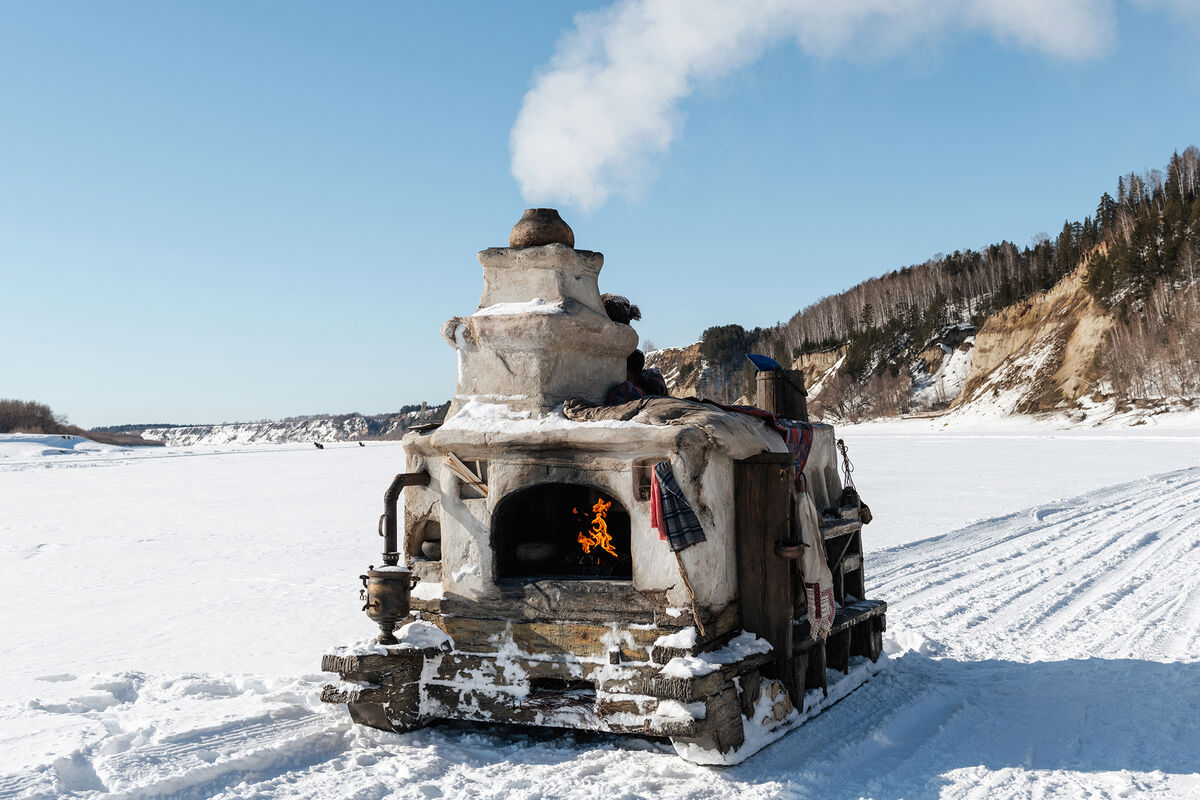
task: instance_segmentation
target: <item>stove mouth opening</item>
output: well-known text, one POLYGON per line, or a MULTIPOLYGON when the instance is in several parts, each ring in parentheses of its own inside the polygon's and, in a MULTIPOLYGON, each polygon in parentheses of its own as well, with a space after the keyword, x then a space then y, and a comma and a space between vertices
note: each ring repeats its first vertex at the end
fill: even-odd
POLYGON ((497 579, 521 582, 541 578, 632 580, 631 517, 616 499, 595 488, 578 484, 548 483, 528 487, 509 494, 499 503, 493 515, 492 541, 496 560, 497 579))

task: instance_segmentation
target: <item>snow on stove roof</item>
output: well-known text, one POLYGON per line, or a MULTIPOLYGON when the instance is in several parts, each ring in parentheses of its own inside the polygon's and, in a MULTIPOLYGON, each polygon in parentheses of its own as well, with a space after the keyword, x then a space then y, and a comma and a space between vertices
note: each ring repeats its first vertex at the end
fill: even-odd
POLYGON ((444 423, 440 431, 466 431, 489 432, 501 429, 508 433, 524 434, 553 431, 576 430, 583 428, 598 429, 646 429, 656 427, 641 422, 612 420, 578 422, 565 417, 561 403, 545 415, 535 416, 528 411, 514 411, 505 403, 476 399, 471 399, 451 418, 444 423))
POLYGON ((510 315, 531 313, 536 314, 562 314, 566 313, 561 300, 552 303, 539 298, 524 302, 501 302, 477 310, 473 315, 477 317, 484 316, 510 315))
POLYGON ((786 452, 786 447, 776 431, 767 427, 760 418, 727 411, 718 407, 671 398, 652 398, 671 402, 666 407, 650 404, 630 420, 602 419, 574 420, 564 415, 562 403, 543 415, 526 410, 514 411, 501 400, 519 398, 472 397, 433 434, 433 442, 438 448, 464 445, 517 446, 546 444, 600 447, 652 445, 657 448, 674 448, 693 431, 702 431, 705 438, 736 459, 763 452, 786 452), (681 413, 681 406, 686 406, 686 413, 681 413))

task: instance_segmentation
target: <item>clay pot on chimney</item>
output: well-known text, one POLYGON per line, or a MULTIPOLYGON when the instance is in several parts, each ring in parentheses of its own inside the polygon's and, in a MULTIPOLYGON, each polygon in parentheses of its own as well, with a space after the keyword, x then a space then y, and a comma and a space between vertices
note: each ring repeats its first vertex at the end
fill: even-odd
POLYGON ((525 209, 523 216, 510 232, 509 243, 510 247, 519 248, 559 243, 574 247, 574 235, 572 230, 555 209, 549 208, 525 209))

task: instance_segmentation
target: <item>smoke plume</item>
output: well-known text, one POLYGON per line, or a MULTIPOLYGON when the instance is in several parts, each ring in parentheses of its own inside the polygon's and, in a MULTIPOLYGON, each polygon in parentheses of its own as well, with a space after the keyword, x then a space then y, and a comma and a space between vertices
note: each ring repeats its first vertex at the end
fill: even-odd
POLYGON ((790 39, 813 57, 828 59, 847 54, 886 57, 915 42, 955 32, 984 30, 1002 41, 1064 59, 1083 59, 1101 54, 1113 36, 1113 0, 623 0, 603 10, 576 15, 574 28, 559 39, 553 59, 526 95, 511 134, 512 170, 527 201, 534 204, 563 203, 587 210, 601 206, 612 193, 633 194, 652 177, 654 157, 668 149, 683 124, 679 103, 704 82, 716 80, 758 59, 769 46, 790 39))

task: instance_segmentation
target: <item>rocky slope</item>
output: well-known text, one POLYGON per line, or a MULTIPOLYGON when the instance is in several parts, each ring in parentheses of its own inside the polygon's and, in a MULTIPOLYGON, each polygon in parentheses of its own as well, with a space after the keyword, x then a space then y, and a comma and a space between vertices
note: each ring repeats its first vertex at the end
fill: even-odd
POLYGON ((841 346, 824 351, 802 354, 793 361, 792 368, 800 370, 804 377, 804 383, 812 397, 818 396, 826 381, 835 376, 844 362, 846 353, 846 346, 841 346))
POLYGON ((988 318, 976 337, 969 375, 961 391, 953 401, 955 408, 976 404, 987 404, 1006 414, 1036 413, 1072 408, 1098 388, 1097 359, 1105 343, 1106 334, 1113 325, 1113 315, 1098 304, 1085 288, 1086 267, 1082 266, 1062 280, 1049 291, 1004 309, 988 318))
MULTIPOLYGON (((1111 382, 1103 367, 1113 345, 1109 334, 1117 323, 1116 315, 1099 303, 1087 289, 1088 264, 1086 260, 1047 291, 1035 294, 990 314, 978 328, 965 321, 944 326, 920 347, 902 340, 889 352, 883 350, 869 366, 876 374, 889 369, 904 395, 901 414, 925 416, 948 412, 994 418, 1020 414, 1060 414, 1069 419, 1110 416, 1122 410, 1112 396, 1111 382)), ((847 375, 848 345, 798 355, 790 366, 803 372, 813 414, 828 421, 855 421, 881 415, 871 413, 856 417, 846 412, 845 394, 864 390, 864 383, 847 375)), ((708 372, 697 344, 648 353, 648 364, 661 368, 676 396, 713 396, 706 384, 708 372)), ((1146 415, 1162 409, 1191 407, 1196 401, 1185 398, 1166 398, 1161 403, 1138 404, 1146 415)), ((739 402, 753 402, 753 397, 743 395, 739 402)))
POLYGON ((700 350, 699 342, 687 346, 660 349, 647 352, 647 366, 659 369, 675 397, 701 396, 701 387, 706 369, 700 350))

